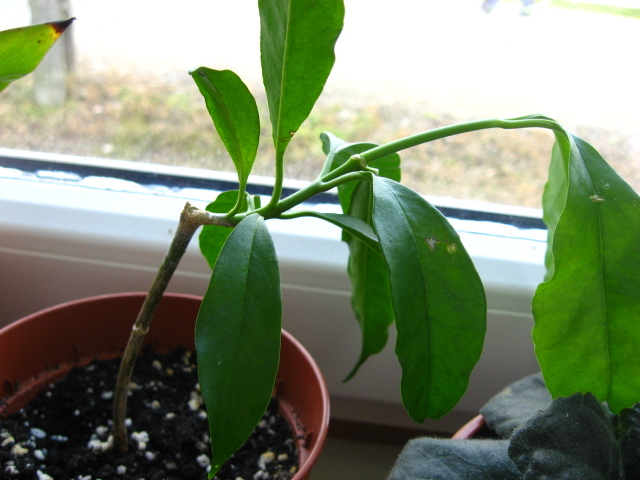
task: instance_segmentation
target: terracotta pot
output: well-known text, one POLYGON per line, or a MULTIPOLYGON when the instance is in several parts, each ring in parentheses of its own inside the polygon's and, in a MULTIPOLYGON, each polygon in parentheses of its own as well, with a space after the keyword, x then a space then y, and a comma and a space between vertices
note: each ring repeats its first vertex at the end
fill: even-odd
MULTIPOLYGON (((70 302, 37 312, 0 329, 0 400, 0 417, 13 413, 25 405, 49 383, 63 377, 74 366, 87 363, 96 357, 113 358, 120 355, 144 298, 144 293, 99 296, 70 302)), ((287 332, 283 330, 280 367, 276 383, 276 389, 282 412, 289 420, 298 443, 300 466, 294 480, 306 479, 322 448, 328 431, 329 399, 327 387, 317 366, 307 351, 287 332)), ((201 297, 167 294, 161 302, 146 340, 158 351, 168 352, 179 346, 194 350, 194 325, 201 301, 201 297)))
POLYGON ((452 439, 470 439, 477 435, 485 426, 485 422, 482 415, 478 415, 473 418, 457 431, 452 437, 452 439))

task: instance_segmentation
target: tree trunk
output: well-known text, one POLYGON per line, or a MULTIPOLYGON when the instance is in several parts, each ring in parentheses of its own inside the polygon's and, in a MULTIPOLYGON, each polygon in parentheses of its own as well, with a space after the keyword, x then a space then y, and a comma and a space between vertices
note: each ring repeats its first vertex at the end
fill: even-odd
MULTIPOLYGON (((67 95, 69 74, 73 71, 75 62, 75 52, 73 44, 73 26, 71 26, 54 46, 50 50, 34 73, 34 101, 41 106, 60 106, 65 102, 67 95)), ((32 24, 37 24, 68 19, 71 15, 70 0, 29 0, 32 18, 32 24)))

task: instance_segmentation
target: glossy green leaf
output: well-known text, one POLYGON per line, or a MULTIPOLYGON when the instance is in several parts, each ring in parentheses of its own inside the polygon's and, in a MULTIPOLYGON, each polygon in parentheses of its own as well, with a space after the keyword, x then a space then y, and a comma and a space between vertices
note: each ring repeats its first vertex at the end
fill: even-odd
MULTIPOLYGON (((211 268, 213 269, 221 249, 232 230, 228 227, 213 225, 204 225, 199 236, 199 246, 202 253, 211 268)), ((214 202, 210 203, 206 208, 208 212, 223 214, 228 212, 236 205, 239 191, 235 190, 221 193, 214 202)), ((248 208, 246 200, 244 201, 240 211, 245 213, 248 208)))
POLYGON ((637 402, 640 397, 640 321, 640 250, 637 245, 640 234, 640 198, 608 165, 595 149, 583 140, 568 133, 558 134, 562 145, 554 156, 543 204, 551 236, 552 278, 538 287, 533 302, 535 325, 533 333, 537 356, 549 391, 555 396, 567 396, 577 392, 593 392, 600 401, 606 401, 614 413, 637 402))
POLYGON ((6 88, 10 83, 31 73, 38 65, 56 41, 75 19, 74 18, 65 21, 48 23, 7 30, 0 32, 0 92, 6 88))
MULTIPOLYGON (((323 132, 320 137, 323 145, 323 149, 327 156, 327 160, 326 164, 329 170, 334 170, 348 160, 354 155, 362 153, 379 145, 378 144, 365 142, 355 143, 349 143, 328 132, 323 132)), ((378 169, 378 175, 400 182, 401 178, 401 171, 400 167, 401 161, 399 154, 395 153, 381 158, 371 163, 371 166, 378 169)), ((346 182, 338 186, 338 193, 343 212, 349 212, 353 192, 357 182, 346 182)))
POLYGON ((387 178, 373 177, 373 223, 387 267, 397 331, 396 352, 402 368, 401 392, 404 405, 413 419, 420 422, 427 418, 438 418, 448 412, 457 402, 466 390, 470 374, 481 354, 486 327, 486 303, 482 284, 473 264, 458 235, 441 213, 415 192, 387 178))
MULTIPOLYGON (((562 160, 569 157, 571 147, 566 137, 558 135, 557 140, 553 147, 551 160, 549 168, 549 177, 555 181, 546 183, 543 195, 543 219, 548 228, 547 241, 547 245, 552 245, 555 231, 555 227, 563 210, 566 201, 568 185, 565 167, 568 165, 562 160)), ((554 270, 553 249, 547 248, 545 258, 545 265, 546 269, 545 280, 551 279, 554 270)))
POLYGON ((263 218, 256 214, 250 214, 237 225, 225 243, 217 261, 196 322, 195 340, 198 357, 198 377, 207 409, 212 447, 212 461, 211 478, 227 458, 244 443, 260 420, 271 398, 279 363, 282 309, 278 265, 274 246, 263 218))
POLYGON ((261 56, 263 79, 266 90, 273 133, 273 140, 278 156, 285 151, 292 137, 309 114, 322 90, 335 61, 334 46, 342 29, 344 16, 343 0, 260 0, 259 5, 261 24, 261 56))
MULTIPOLYGON (((388 276, 385 263, 380 253, 379 249, 375 250, 368 245, 352 235, 343 235, 344 240, 348 243, 350 253, 349 257, 348 270, 352 285, 352 295, 351 302, 353 311, 360 326, 362 337, 361 352, 352 370, 344 381, 350 380, 369 357, 381 352, 388 340, 388 330, 394 319, 388 276)), ((368 224, 372 224, 372 186, 370 182, 363 181, 358 183, 354 190, 350 207, 350 214, 368 224)))
POLYGON ((380 248, 377 237, 370 224, 363 220, 364 215, 358 216, 310 211, 299 214, 322 219, 343 229, 343 237, 350 247, 349 272, 353 286, 352 291, 352 306, 362 331, 362 350, 357 362, 351 373, 344 380, 350 380, 367 358, 372 355, 380 352, 386 344, 388 337, 388 327, 393 321, 386 269, 385 265, 380 254, 380 248))
POLYGON ((234 72, 227 70, 220 71, 201 67, 190 73, 193 78, 205 100, 208 111, 223 142, 232 159, 239 177, 240 190, 244 191, 247 180, 255 160, 259 143, 260 129, 259 115, 255 99, 247 87, 234 72))
POLYGON ((350 215, 329 213, 314 211, 302 211, 296 216, 305 216, 319 218, 337 226, 343 229, 343 231, 352 235, 360 241, 367 245, 372 250, 379 252, 379 245, 377 237, 373 229, 370 224, 356 217, 350 215))

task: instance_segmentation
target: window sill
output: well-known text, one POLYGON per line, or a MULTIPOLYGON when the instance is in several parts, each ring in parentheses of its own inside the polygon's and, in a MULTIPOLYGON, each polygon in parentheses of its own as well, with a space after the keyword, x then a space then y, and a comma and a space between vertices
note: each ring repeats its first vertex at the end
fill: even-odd
MULTIPOLYGON (((126 179, 147 176, 193 179, 195 185, 233 182, 231 177, 167 167, 45 156, 31 162, 31 169, 18 169, 9 158, 33 156, 0 149, 0 264, 5 274, 0 277, 0 326, 46 306, 81 297, 114 292, 146 290, 169 244, 179 213, 187 200, 202 207, 217 194, 209 188, 184 186, 172 188, 159 182, 146 184, 126 179), (79 174, 75 166, 98 168, 102 175, 79 174), (104 177, 109 170, 119 175, 104 177)), ((323 370, 333 398, 332 411, 335 419, 417 429, 404 413, 399 400, 400 371, 393 353, 393 336, 384 352, 366 363, 359 374, 349 383, 341 383, 360 353, 359 330, 350 309, 350 285, 346 271, 347 251, 337 228, 313 219, 268 222, 280 260, 284 310, 284 326, 308 348, 323 370)), ((537 369, 530 338, 531 325, 530 300, 543 275, 544 231, 538 228, 525 229, 490 220, 514 212, 494 210, 485 220, 451 219, 474 260, 485 285, 489 309, 489 324, 484 353, 471 379, 469 391, 455 410, 441 421, 425 423, 424 429, 452 432, 505 384, 537 369)), ((170 286, 171 291, 203 295, 208 283, 209 270, 193 241, 170 286)), ((477 218, 469 209, 450 202, 444 208, 477 218)), ((526 225, 539 226, 539 219, 520 217, 526 225)), ((256 189, 267 184, 264 179, 254 179, 256 189)), ((332 210, 338 206, 327 203, 318 207, 332 210)))

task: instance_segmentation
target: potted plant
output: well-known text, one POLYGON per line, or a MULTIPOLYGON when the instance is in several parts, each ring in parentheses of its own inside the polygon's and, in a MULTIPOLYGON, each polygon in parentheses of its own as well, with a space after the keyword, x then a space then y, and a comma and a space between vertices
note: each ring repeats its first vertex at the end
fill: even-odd
POLYGON ((640 434, 639 420, 640 404, 624 409, 618 414, 612 413, 607 404, 599 402, 592 393, 576 393, 570 396, 553 398, 546 387, 542 375, 538 373, 524 378, 510 385, 487 402, 481 409, 481 413, 460 429, 451 439, 433 438, 416 438, 407 443, 389 476, 389 480, 430 478, 440 480, 467 478, 516 480, 533 478, 558 479, 640 479, 640 466, 638 454, 640 434))
MULTIPOLYGON (((19 472, 22 478, 34 478, 38 471, 53 478, 75 478, 90 475, 94 478, 139 478, 142 473, 151 478, 179 478, 184 480, 205 478, 208 461, 207 421, 196 377, 193 331, 202 298, 188 295, 164 294, 144 342, 153 350, 145 349, 137 364, 129 410, 131 435, 128 452, 122 453, 113 448, 110 429, 114 384, 119 358, 146 294, 140 293, 102 295, 69 302, 34 313, 7 326, 0 335, 0 398, 6 397, 0 407, 0 417, 8 416, 0 425, 0 436, 5 456, 0 453, 0 471, 12 477, 19 472)), ((273 478, 283 475, 306 479, 321 449, 328 425, 328 393, 317 365, 295 339, 283 330, 280 365, 275 385, 277 403, 273 403, 246 445, 219 472, 232 478, 251 478, 259 472, 266 472, 273 478)))
MULTIPOLYGON (((108 477, 117 473, 118 478, 152 472, 154 477, 188 479, 205 477, 210 461, 205 454, 207 449, 206 420, 199 391, 181 381, 182 391, 176 401, 170 399, 175 389, 158 388, 168 380, 164 376, 152 379, 154 402, 162 399, 164 412, 170 404, 175 408, 161 425, 175 425, 153 432, 155 422, 142 422, 144 438, 150 438, 151 444, 140 452, 140 432, 133 432, 134 442, 126 438, 124 447, 116 449, 105 420, 100 424, 102 413, 110 413, 112 408, 84 408, 87 402, 74 402, 67 392, 94 386, 95 380, 78 381, 76 373, 95 359, 109 363, 122 356, 133 322, 145 299, 145 294, 129 293, 94 297, 66 303, 34 313, 2 329, 0 336, 0 420, 0 442, 4 451, 0 451, 0 471, 12 477, 30 478, 37 473, 39 480, 53 478, 48 474, 108 477), (44 425, 20 410, 27 405, 42 417, 44 408, 29 403, 44 390, 53 400, 44 400, 45 406, 60 401, 62 408, 49 415, 60 417, 57 424, 44 417, 44 425), (53 423, 58 426, 65 421, 92 427, 81 431, 79 448, 69 436, 61 445, 54 435, 45 433, 53 423), (44 464, 44 459, 57 456, 72 457, 62 472, 59 460, 44 464), (190 394, 189 407, 176 403, 190 394), (121 452, 133 443, 138 445, 134 452, 121 452), (55 389, 48 389, 52 382, 60 383, 55 389), (185 430, 185 426, 200 427, 194 431, 185 430), (144 470, 137 468, 142 457, 144 470), (33 437, 32 431, 39 431, 41 436, 33 437), (99 461, 92 461, 98 452, 99 461)), ((226 466, 226 474, 234 473, 234 478, 307 478, 327 436, 329 413, 328 391, 318 367, 303 347, 286 331, 278 332, 279 365, 275 381, 271 386, 277 403, 270 402, 264 417, 247 443, 226 466)), ((177 349, 194 350, 194 325, 203 298, 163 293, 154 285, 153 324, 144 335, 144 344, 152 346, 154 354, 174 354, 177 349)), ((0 32, 0 86, 4 89, 12 82, 32 72, 49 49, 74 19, 0 32)), ((111 397, 114 385, 99 385, 88 403, 93 406, 103 397, 111 397)), ((186 365, 167 364, 166 371, 185 371, 192 378, 192 363, 185 358, 186 365)), ((137 414, 146 389, 142 388, 135 406, 137 414)), ((237 384, 243 372, 237 371, 228 379, 237 384)), ((252 398, 238 399, 240 407, 252 398)), ((226 433, 225 438, 235 436, 234 431, 226 433)), ((172 372, 170 381, 179 384, 172 372)), ((71 430, 63 425, 63 434, 71 430)), ((91 362, 92 371, 99 365, 91 362)), ((128 380, 127 392, 133 384, 128 380)))
POLYGON ((115 437, 126 439, 123 408, 130 371, 153 312, 182 253, 199 226, 201 250, 213 269, 210 285, 201 305, 195 329, 200 383, 208 412, 212 447, 212 474, 252 431, 270 400, 278 366, 281 320, 281 303, 277 260, 265 220, 312 216, 342 227, 350 252, 348 269, 353 285, 352 307, 362 330, 362 349, 350 378, 367 358, 383 349, 392 323, 397 329, 396 351, 402 370, 401 392, 404 405, 415 421, 440 417, 452 409, 466 389, 469 376, 482 351, 486 322, 486 303, 482 283, 459 237, 443 215, 420 195, 401 184, 399 151, 446 137, 482 129, 546 128, 554 132, 556 139, 543 201, 544 217, 549 229, 548 278, 537 290, 534 302, 536 351, 548 389, 555 398, 590 391, 616 414, 640 400, 634 315, 638 310, 636 232, 639 223, 638 196, 607 164, 595 149, 548 117, 534 115, 505 120, 490 119, 439 128, 383 144, 346 142, 329 133, 321 135, 326 158, 315 181, 282 199, 285 152, 319 96, 334 62, 333 49, 342 27, 344 10, 342 0, 291 0, 277 3, 260 0, 262 70, 273 134, 275 176, 272 196, 266 200, 246 194, 247 179, 256 155, 259 126, 256 103, 248 88, 233 71, 199 68, 191 72, 238 173, 238 190, 223 193, 204 210, 187 204, 182 213, 173 244, 142 309, 125 352, 116 394, 115 437), (325 213, 305 208, 306 199, 336 188, 343 213, 325 213), (248 382, 230 382, 239 371, 248 382), (260 348, 264 353, 258 361, 253 354, 260 348))

